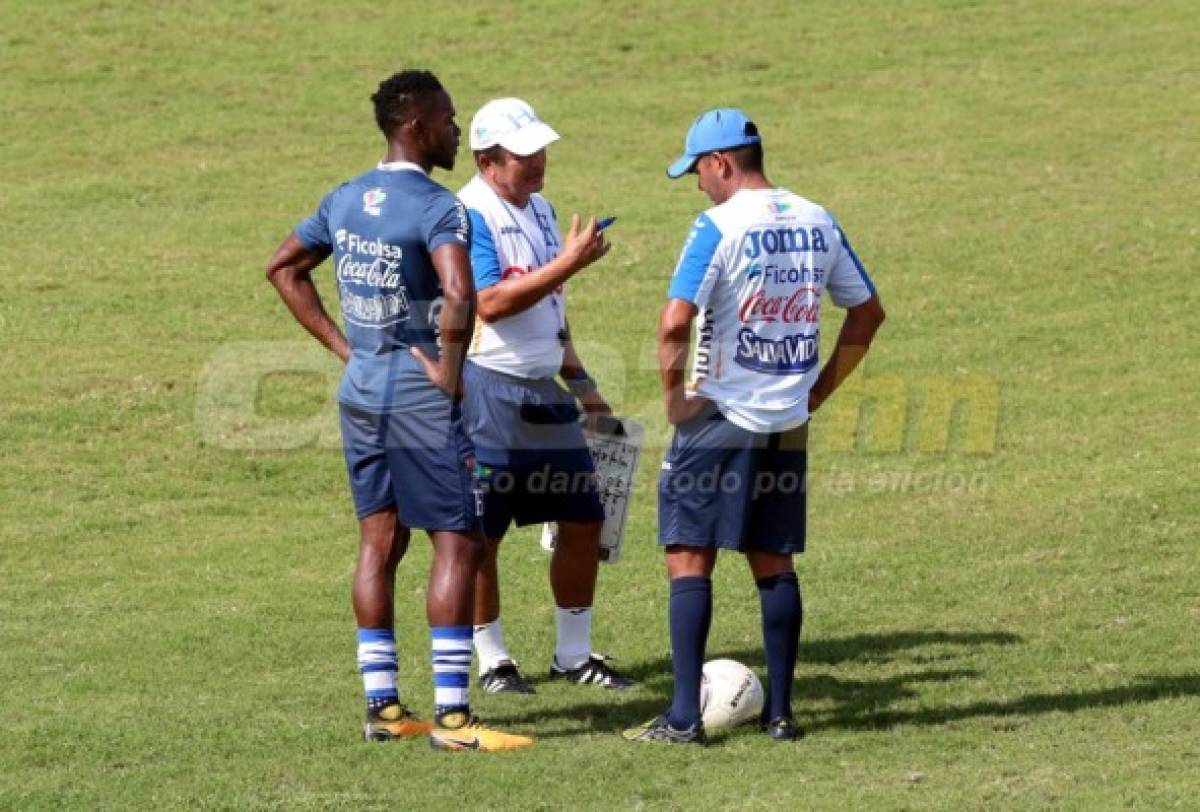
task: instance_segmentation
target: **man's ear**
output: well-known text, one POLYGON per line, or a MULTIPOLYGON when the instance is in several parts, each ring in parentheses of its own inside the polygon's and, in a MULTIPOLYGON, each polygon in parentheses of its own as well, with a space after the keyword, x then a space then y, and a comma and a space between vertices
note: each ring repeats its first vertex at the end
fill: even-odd
POLYGON ((424 141, 426 134, 426 130, 419 116, 412 116, 401 124, 400 130, 408 129, 412 136, 419 145, 424 146, 424 141))
POLYGON ((732 176, 734 167, 732 161, 727 153, 723 152, 718 152, 714 155, 720 163, 720 178, 727 180, 732 176))

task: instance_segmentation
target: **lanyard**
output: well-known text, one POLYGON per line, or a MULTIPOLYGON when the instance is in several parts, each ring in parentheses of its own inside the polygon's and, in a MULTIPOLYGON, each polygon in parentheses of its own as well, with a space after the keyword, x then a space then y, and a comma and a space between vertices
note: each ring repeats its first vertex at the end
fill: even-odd
MULTIPOLYGON (((538 268, 548 264, 549 258, 544 258, 537 248, 535 240, 528 233, 511 205, 496 191, 492 190, 502 205, 508 217, 527 243, 538 268)), ((558 294, 552 291, 546 297, 549 301, 560 323, 559 340, 565 344, 567 337, 565 325, 565 319, 559 307, 558 294)), ((534 218, 540 225, 542 221, 534 199, 530 197, 529 202, 534 218)), ((543 231, 541 241, 543 246, 548 252, 553 249, 548 245, 543 231)))
MULTIPOLYGON (((523 224, 511 205, 498 193, 493 192, 501 203, 510 220, 520 233, 530 248, 535 261, 539 268, 545 265, 550 261, 548 257, 544 258, 537 248, 536 243, 526 230, 523 224)), ((532 210, 534 219, 541 223, 539 212, 532 196, 529 201, 529 205, 532 210)), ((550 251, 543 233, 541 241, 545 250, 550 251)))

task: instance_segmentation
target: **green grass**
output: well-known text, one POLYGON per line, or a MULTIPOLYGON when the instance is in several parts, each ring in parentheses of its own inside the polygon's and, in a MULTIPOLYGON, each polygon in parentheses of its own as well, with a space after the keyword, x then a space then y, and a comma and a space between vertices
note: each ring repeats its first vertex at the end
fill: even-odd
MULTIPOLYGON (((1193 808, 1200 783, 1196 469, 1197 169, 1194 9, 1186 2, 659 3, 405 4, 123 4, 2 0, 0 95, 0 453, 0 808, 246 807, 900 809, 1193 808), (384 75, 410 64, 434 68, 452 92, 463 124, 488 97, 521 94, 565 136, 552 150, 547 193, 561 212, 617 213, 613 254, 571 283, 572 326, 615 404, 651 427, 623 562, 603 571, 595 642, 646 683, 620 698, 545 683, 535 700, 487 696, 476 703, 486 718, 539 736, 536 750, 495 757, 445 757, 417 743, 369 748, 356 741, 360 704, 348 591, 356 541, 330 399, 336 371, 290 319, 260 271, 273 247, 330 187, 379 159, 367 97, 384 75), (815 423, 809 552, 799 561, 807 606, 796 706, 809 737, 791 748, 741 730, 705 751, 627 747, 614 732, 659 710, 669 692, 665 577, 653 541, 655 460, 665 440, 652 357, 655 316, 688 222, 707 203, 692 183, 663 177, 697 111, 730 102, 748 108, 766 134, 770 177, 836 212, 877 282, 890 316, 856 388, 874 401, 857 420, 850 395, 815 423), (923 440, 943 382, 969 382, 976 400, 952 422, 945 451, 923 440)), ((505 624, 516 654, 537 674, 553 647, 553 612, 535 534, 523 531, 505 545, 505 624)), ((740 561, 720 565, 710 653, 760 665, 756 595, 740 561)), ((415 542, 398 587, 401 678, 418 708, 431 702, 422 598, 429 549, 415 542)), ((462 159, 446 184, 457 189, 471 171, 462 159)))

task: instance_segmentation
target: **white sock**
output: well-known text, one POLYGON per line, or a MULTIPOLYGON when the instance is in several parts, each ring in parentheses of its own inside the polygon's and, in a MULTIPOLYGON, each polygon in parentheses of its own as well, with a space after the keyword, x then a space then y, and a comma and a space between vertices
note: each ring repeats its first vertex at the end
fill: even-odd
POLYGON ((486 624, 478 624, 474 626, 472 640, 478 660, 478 669, 481 676, 486 672, 497 666, 500 662, 513 660, 506 647, 500 619, 496 620, 486 624))
POLYGON ((556 611, 557 639, 555 658, 557 665, 564 670, 573 670, 583 665, 591 657, 590 629, 592 614, 592 607, 566 608, 558 607, 556 611))

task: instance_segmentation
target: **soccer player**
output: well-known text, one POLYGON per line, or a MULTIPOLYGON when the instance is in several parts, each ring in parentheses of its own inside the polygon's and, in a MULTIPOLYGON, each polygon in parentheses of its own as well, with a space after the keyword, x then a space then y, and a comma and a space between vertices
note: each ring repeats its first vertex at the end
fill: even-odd
POLYGON ((665 714, 624 734, 632 741, 705 743, 700 705, 701 672, 712 611, 711 577, 719 548, 743 552, 758 588, 768 675, 762 727, 776 741, 800 737, 789 702, 802 619, 801 597, 792 558, 805 547, 807 421, 862 359, 885 315, 875 289, 836 220, 822 207, 769 182, 764 172, 762 138, 753 122, 737 109, 714 109, 699 116, 686 135, 685 154, 666 170, 673 179, 691 172, 714 205, 695 220, 687 236, 660 319, 659 360, 668 420, 676 429, 663 463, 659 486, 659 544, 664 547, 670 587, 669 618, 674 680, 673 702, 665 714), (818 372, 818 341, 822 292, 848 313, 828 361, 818 372), (691 389, 685 390, 683 379, 692 323, 699 316, 691 389))
POLYGON ((606 254, 610 248, 593 217, 583 226, 576 214, 564 241, 560 241, 555 211, 541 194, 547 162, 546 147, 560 137, 524 100, 503 97, 486 103, 472 119, 469 135, 478 173, 459 193, 472 222, 471 258, 479 299, 477 324, 464 373, 464 418, 476 451, 484 485, 483 522, 486 541, 484 560, 476 581, 474 643, 479 660, 480 684, 488 692, 534 693, 506 646, 501 627, 497 560, 499 544, 513 521, 519 526, 548 521, 558 522, 558 539, 550 565, 550 581, 557 608, 557 646, 548 674, 571 682, 621 690, 634 684, 591 651, 590 630, 604 512, 596 490, 593 463, 579 424, 575 398, 588 414, 612 414, 574 349, 565 313, 564 282, 606 254), (560 375, 567 390, 554 380, 560 375))
POLYGON ((468 699, 474 581, 483 550, 476 505, 473 451, 464 431, 459 406, 460 373, 476 302, 469 259, 470 227, 466 212, 454 195, 428 177, 433 167, 452 169, 460 137, 451 98, 431 72, 406 70, 383 81, 373 96, 375 118, 388 144, 384 163, 334 189, 276 250, 266 273, 299 323, 347 364, 338 393, 344 453, 360 528, 360 547, 353 587, 353 602, 358 628, 358 661, 367 697, 365 739, 380 740, 428 735, 435 749, 503 750, 528 747, 534 740, 487 728, 471 715, 468 699), (397 663, 393 625, 395 572, 414 527, 426 530, 434 548, 425 610, 431 631, 435 694, 435 724, 420 720, 401 701, 396 681, 397 663), (310 272, 332 253, 345 332, 326 313, 310 272))

